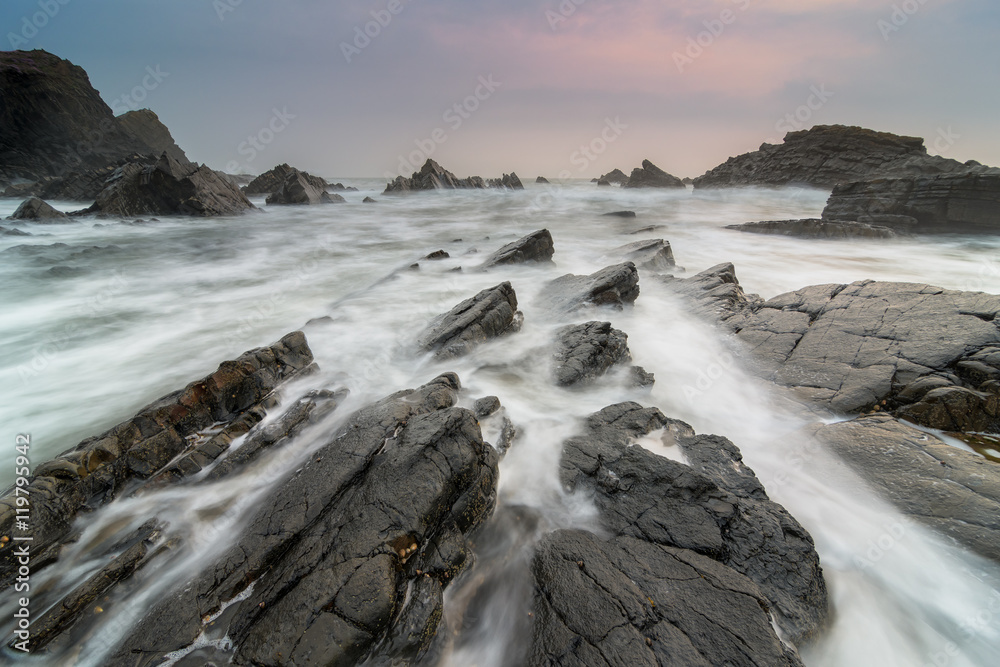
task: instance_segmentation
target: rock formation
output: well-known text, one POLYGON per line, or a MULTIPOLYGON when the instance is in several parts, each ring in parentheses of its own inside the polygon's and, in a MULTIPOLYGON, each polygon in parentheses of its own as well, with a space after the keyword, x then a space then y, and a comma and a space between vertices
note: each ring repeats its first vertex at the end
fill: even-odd
POLYGON ((633 170, 628 180, 624 183, 622 187, 627 188, 684 188, 686 187, 680 179, 671 175, 659 168, 648 160, 643 160, 641 167, 633 170))
POLYGON ((440 189, 476 189, 491 188, 524 189, 516 174, 506 174, 500 179, 493 179, 486 181, 480 177, 476 176, 460 179, 442 167, 432 159, 428 159, 419 171, 414 173, 410 178, 399 176, 393 181, 387 184, 384 194, 440 189))
POLYGON ((436 319, 418 339, 418 345, 425 350, 433 352, 437 358, 445 359, 464 355, 477 346, 491 339, 519 331, 524 317, 517 308, 516 294, 508 281, 482 291, 475 296, 462 302, 450 311, 436 319))
POLYGON ((304 172, 292 168, 276 190, 266 198, 266 204, 271 205, 312 205, 330 203, 341 203, 346 200, 338 194, 329 194, 324 187, 319 187, 318 182, 326 183, 321 179, 317 179, 304 172))
POLYGON ((619 309, 634 303, 639 294, 639 277, 635 264, 630 261, 621 264, 610 266, 588 276, 581 276, 570 274, 557 278, 546 285, 542 298, 546 306, 556 312, 563 311, 567 312, 586 306, 609 306, 619 309))
POLYGON ((546 262, 550 262, 554 252, 554 246, 552 236, 548 230, 543 229, 508 244, 491 254, 483 263, 480 268, 485 270, 499 266, 514 264, 546 262))
POLYGON ((821 238, 832 239, 854 238, 877 239, 894 238, 905 232, 895 230, 887 226, 851 221, 837 221, 817 219, 798 219, 794 220, 752 222, 727 226, 726 228, 749 233, 779 235, 817 239, 821 238))
POLYGON ((62 222, 67 221, 68 217, 65 213, 60 212, 41 199, 36 197, 31 197, 20 204, 13 214, 6 219, 11 220, 27 220, 47 222, 62 222))
POLYGON ((617 168, 595 180, 599 182, 603 181, 609 184, 614 184, 623 185, 629 181, 629 177, 617 168))
POLYGON ((908 176, 912 177, 951 173, 981 172, 987 169, 976 163, 965 164, 938 156, 929 155, 922 139, 839 125, 820 125, 807 130, 787 133, 781 145, 764 144, 756 151, 731 158, 693 181, 695 188, 722 188, 727 187, 800 185, 829 189, 838 184, 876 178, 908 176))
POLYGON ((242 190, 247 196, 269 195, 278 191, 285 182, 290 174, 297 173, 302 174, 304 178, 312 187, 321 191, 327 190, 329 184, 323 179, 298 170, 290 166, 285 162, 254 178, 242 190))

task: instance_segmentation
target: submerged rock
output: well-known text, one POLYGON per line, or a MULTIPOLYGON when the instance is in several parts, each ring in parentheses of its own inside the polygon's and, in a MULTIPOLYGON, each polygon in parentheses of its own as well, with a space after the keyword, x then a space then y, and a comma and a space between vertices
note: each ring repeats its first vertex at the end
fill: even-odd
POLYGON ((729 226, 725 228, 749 233, 781 235, 803 238, 816 238, 833 239, 852 238, 881 239, 894 238, 903 233, 886 226, 850 221, 836 221, 817 219, 798 219, 793 220, 751 222, 729 226))
POLYGON ((530 234, 504 246, 492 254, 484 261, 480 268, 484 270, 498 266, 536 262, 550 262, 554 252, 554 244, 551 234, 546 228, 530 234))
POLYGON ((906 232, 927 233, 1000 233, 1000 170, 995 173, 964 173, 876 180, 849 183, 836 186, 822 214, 824 221, 851 221, 886 226, 906 232))
POLYGON ((732 158, 693 181, 695 188, 715 188, 760 185, 768 186, 803 185, 828 189, 838 184, 876 178, 985 171, 981 166, 969 165, 941 157, 928 155, 923 139, 839 125, 819 125, 807 130, 787 133, 781 145, 763 144, 759 150, 732 158))
POLYGON ((633 170, 627 181, 623 186, 625 188, 685 188, 684 183, 678 178, 662 170, 648 160, 643 160, 641 167, 633 170))
POLYGON ((615 212, 610 212, 602 214, 605 217, 634 218, 636 217, 635 211, 617 211, 615 212))
POLYGON ((41 199, 36 197, 31 197, 20 204, 13 214, 6 219, 11 220, 28 220, 37 221, 60 222, 68 221, 68 216, 64 213, 59 211, 41 199))
POLYGON ((517 190, 523 190, 524 187, 517 175, 513 172, 510 174, 503 174, 501 178, 497 179, 490 179, 486 182, 488 187, 495 188, 517 190))
POLYGON ((517 310, 517 297, 510 283, 506 282, 482 291, 475 296, 464 301, 447 313, 439 317, 418 339, 418 345, 423 349, 433 352, 438 359, 445 359, 464 355, 477 346, 491 339, 519 331, 524 316, 517 310))
POLYGON ((638 272, 634 263, 626 262, 621 264, 610 266, 588 276, 568 274, 552 281, 546 285, 542 298, 547 307, 562 311, 568 311, 587 306, 611 306, 618 309, 634 303, 639 294, 638 272))
POLYGON ((164 153, 154 165, 130 163, 116 170, 94 203, 86 212, 121 216, 158 215, 181 215, 211 217, 241 213, 254 207, 236 186, 224 176, 203 165, 182 165, 164 153))

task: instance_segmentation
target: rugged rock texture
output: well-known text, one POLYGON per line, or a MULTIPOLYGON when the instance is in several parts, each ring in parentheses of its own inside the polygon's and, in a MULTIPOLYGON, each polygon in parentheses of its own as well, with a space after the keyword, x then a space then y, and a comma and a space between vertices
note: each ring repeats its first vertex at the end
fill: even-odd
POLYGON ((636 264, 638 268, 653 271, 668 271, 675 268, 676 264, 670 243, 662 239, 651 239, 627 244, 613 250, 612 254, 626 260, 631 261, 636 264))
POLYGON ((63 176, 46 178, 34 183, 22 184, 8 187, 4 192, 4 196, 14 196, 29 195, 51 200, 63 200, 87 202, 93 202, 117 169, 131 163, 150 165, 156 162, 155 156, 134 155, 94 169, 86 169, 69 171, 63 176))
POLYGON ((629 181, 629 177, 617 168, 595 180, 600 181, 604 181, 610 184, 614 183, 615 184, 623 185, 629 181))
POLYGON ((909 178, 883 179, 837 185, 822 214, 824 221, 853 221, 883 225, 908 232, 929 233, 997 233, 1000 229, 1000 170, 995 173, 970 174, 966 173, 909 178))
POLYGON ((48 222, 62 222, 68 219, 67 215, 57 210, 41 199, 36 197, 31 197, 20 204, 13 214, 6 219, 11 220, 28 220, 48 222))
POLYGON ((490 179, 486 182, 488 187, 495 188, 517 190, 523 190, 524 187, 518 176, 513 171, 510 175, 504 173, 500 179, 490 179))
POLYGON ((758 295, 745 293, 738 280, 733 263, 723 263, 710 268, 688 279, 663 278, 673 288, 693 301, 698 311, 710 319, 716 320, 735 331, 741 330, 760 308, 764 302, 758 295))
POLYGON ((154 665, 162 661, 164 654, 190 645, 209 624, 221 623, 235 646, 235 664, 298 664, 353 665, 374 648, 373 660, 406 663, 419 659, 429 646, 440 623, 443 591, 473 561, 468 539, 490 515, 496 502, 497 452, 482 441, 477 421, 470 411, 455 407, 459 378, 447 373, 419 389, 399 392, 354 414, 304 466, 265 500, 245 530, 226 553, 182 589, 167 597, 145 616, 111 660, 112 664, 154 665), (252 584, 248 597, 217 621, 211 616, 252 584))
POLYGON ((483 263, 480 268, 484 270, 498 266, 536 262, 550 262, 554 252, 554 246, 551 234, 546 228, 530 234, 504 246, 489 256, 483 263))
POLYGON ((523 316, 517 309, 517 297, 510 283, 505 282, 492 288, 487 289, 459 304, 449 312, 439 317, 418 339, 418 345, 425 350, 432 351, 440 360, 464 355, 477 346, 491 339, 521 330, 523 316))
POLYGON ((907 417, 937 427, 990 427, 1000 415, 1000 402, 994 396, 1000 386, 993 378, 1000 378, 1000 354, 993 353, 1000 344, 1000 330, 995 319, 1000 312, 1000 297, 979 293, 951 291, 921 284, 862 281, 846 285, 820 285, 781 295, 762 304, 758 312, 739 330, 739 338, 745 342, 762 371, 780 384, 795 387, 802 397, 838 412, 848 413, 870 409, 887 401, 890 409, 898 405, 907 417), (951 424, 947 405, 955 405, 969 422, 962 424, 951 424), (935 383, 924 378, 934 375, 940 376, 935 383), (955 392, 961 400, 953 404, 955 392))
POLYGON ((928 154, 922 139, 839 125, 826 126, 820 125, 807 130, 787 133, 781 145, 763 144, 759 150, 732 158, 693 181, 695 188, 714 188, 748 186, 778 186, 796 184, 828 189, 838 184, 882 177, 927 175, 986 171, 981 165, 967 164, 928 154))
POLYGON ((625 333, 612 327, 610 322, 593 322, 565 327, 557 331, 557 336, 553 371, 557 384, 561 386, 569 386, 595 379, 607 373, 612 367, 630 362, 632 357, 627 344, 628 337, 625 333))
POLYGON ((543 294, 542 299, 548 307, 558 311, 569 311, 586 306, 602 306, 607 305, 619 309, 634 303, 639 294, 638 272, 634 263, 628 262, 610 266, 588 276, 568 274, 548 283, 543 294))
POLYGON ((156 215, 219 216, 236 214, 254 208, 250 202, 231 181, 206 166, 182 165, 164 154, 154 165, 130 163, 116 170, 92 206, 86 212, 123 216, 156 215))
POLYGON ((269 195, 266 199, 267 205, 311 205, 331 203, 341 203, 346 200, 338 194, 330 194, 323 188, 317 186, 316 179, 303 172, 292 169, 276 191, 269 195))
POLYGON ((321 191, 326 191, 329 185, 325 180, 319 177, 313 176, 292 167, 285 162, 251 180, 242 190, 247 196, 264 195, 269 195, 278 191, 286 181, 291 174, 298 173, 314 188, 321 191))
MULTIPOLYGON (((296 331, 270 347, 253 350, 232 361, 224 362, 215 373, 149 405, 133 418, 96 437, 85 440, 68 452, 35 468, 28 487, 32 522, 33 552, 39 554, 57 543, 71 531, 73 520, 79 513, 95 509, 161 472, 171 461, 183 454, 190 460, 179 469, 189 473, 205 465, 225 452, 230 442, 263 418, 266 398, 280 384, 309 368, 312 363, 312 354, 302 333, 296 331), (230 424, 216 437, 199 439, 198 433, 221 423, 230 424)), ((0 536, 11 536, 15 521, 16 500, 12 493, 0 501, 0 536)), ((8 584, 17 566, 10 549, 0 549, 0 581, 8 584)))
POLYGON ((460 179, 442 167, 432 159, 428 159, 419 171, 414 173, 410 178, 399 176, 393 181, 387 184, 384 194, 426 190, 445 189, 472 189, 495 188, 524 189, 516 174, 504 174, 502 178, 486 181, 480 177, 476 176, 460 179))
POLYGON ((852 421, 816 427, 815 435, 831 447, 857 473, 879 490, 907 516, 948 536, 981 556, 1000 562, 1000 466, 974 454, 953 447, 897 421, 887 414, 862 417, 852 421))
POLYGON ((793 220, 752 222, 727 226, 728 229, 751 233, 781 235, 813 239, 843 239, 848 238, 881 239, 894 238, 905 232, 895 230, 886 226, 850 221, 836 221, 817 219, 799 219, 793 220))
POLYGON ((628 180, 622 187, 627 188, 684 188, 686 187, 680 179, 664 171, 656 166, 648 160, 643 160, 641 168, 637 168, 633 170, 628 180))
POLYGON ((564 443, 560 475, 565 488, 592 494, 611 539, 606 542, 583 531, 560 531, 544 539, 533 564, 536 614, 530 664, 761 664, 800 665, 795 651, 783 645, 769 625, 768 610, 793 642, 810 637, 823 628, 828 616, 827 591, 811 536, 779 505, 772 502, 733 444, 717 436, 697 436, 687 424, 666 418, 658 410, 625 403, 608 407, 588 418, 584 433, 564 443), (659 434, 664 445, 679 447, 691 465, 664 458, 632 443, 651 433, 659 434))
POLYGON ((70 170, 88 170, 104 167, 133 154, 156 155, 166 151, 179 162, 186 163, 186 157, 173 141, 168 131, 151 111, 145 110, 127 113, 117 118, 93 87, 83 69, 42 50, 0 52, 0 183, 20 179, 35 181, 63 175, 70 170))

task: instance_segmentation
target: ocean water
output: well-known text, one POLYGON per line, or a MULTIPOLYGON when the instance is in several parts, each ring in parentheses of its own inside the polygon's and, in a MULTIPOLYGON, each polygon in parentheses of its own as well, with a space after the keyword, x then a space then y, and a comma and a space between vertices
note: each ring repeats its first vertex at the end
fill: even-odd
MULTIPOLYGON (((812 284, 874 279, 928 283, 947 288, 1000 293, 1000 239, 951 236, 875 241, 804 240, 726 231, 732 223, 819 216, 827 193, 805 189, 658 192, 597 188, 588 182, 528 186, 524 192, 440 192, 382 197, 380 180, 340 179, 359 188, 344 205, 268 209, 229 219, 83 220, 69 224, 21 226, 31 237, 0 236, 0 387, 0 487, 13 481, 16 434, 30 434, 32 466, 129 417, 151 401, 213 371, 219 363, 303 327, 322 371, 282 391, 289 400, 310 388, 346 386, 353 392, 344 407, 278 453, 237 478, 191 490, 168 489, 122 499, 83 519, 86 531, 60 563, 37 574, 36 614, 99 569, 98 549, 155 515, 169 523, 168 533, 185 541, 151 573, 140 573, 128 601, 108 606, 94 630, 48 657, 3 657, 38 664, 105 665, 110 650, 149 605, 214 558, 245 522, 256 501, 293 472, 351 410, 400 389, 425 383, 443 371, 456 371, 464 382, 463 402, 497 394, 522 434, 501 464, 499 521, 525 511, 540 518, 529 527, 490 529, 474 573, 449 588, 449 630, 454 636, 443 665, 517 665, 530 605, 530 587, 523 572, 535 539, 548 530, 570 526, 597 527, 594 509, 585 497, 565 495, 556 478, 561 441, 578 430, 581 418, 612 403, 633 399, 735 442, 770 493, 810 530, 817 544, 835 608, 830 632, 800 650, 807 666, 993 665, 1000 650, 1000 598, 998 569, 904 519, 801 432, 815 417, 789 406, 775 389, 744 371, 732 341, 693 314, 658 282, 641 275, 641 295, 632 310, 588 312, 572 320, 606 319, 627 333, 634 360, 658 377, 652 391, 630 389, 616 376, 582 390, 560 390, 549 381, 546 345, 562 321, 537 304, 546 282, 565 273, 589 273, 621 260, 614 248, 640 239, 670 240, 678 263, 688 275, 731 260, 745 289, 767 298, 812 284), (432 318, 480 290, 505 280, 512 282, 526 319, 522 333, 480 347, 466 358, 441 364, 414 349, 414 337, 432 318), (556 265, 511 267, 486 273, 471 271, 497 247, 542 227, 552 231, 556 265), (634 220, 600 215, 620 209, 636 211, 634 220), (439 248, 452 256, 440 262, 420 259, 439 248), (367 194, 379 203, 361 204, 367 194)), ((203 637, 199 645, 226 654, 226 637, 203 637)), ((0 199, 0 215, 6 217, 20 202, 0 199)), ((0 619, 10 618, 13 600, 1 600, 0 619)))

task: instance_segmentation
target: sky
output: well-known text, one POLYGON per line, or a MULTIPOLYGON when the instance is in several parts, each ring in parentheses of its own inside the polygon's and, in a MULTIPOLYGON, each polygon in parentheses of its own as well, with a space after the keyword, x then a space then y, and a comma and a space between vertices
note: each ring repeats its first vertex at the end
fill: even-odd
POLYGON ((787 131, 837 123, 924 137, 931 153, 1000 166, 1000 3, 995 0, 391 0, 4 0, 0 13, 3 49, 45 49, 87 69, 92 83, 116 112, 148 107, 158 114, 191 159, 228 171, 259 173, 282 162, 328 177, 391 176, 414 171, 430 156, 458 175, 493 177, 513 170, 526 180, 537 176, 591 178, 618 167, 627 172, 647 158, 676 176, 697 176, 734 155, 754 150, 764 141, 779 142, 787 131))

